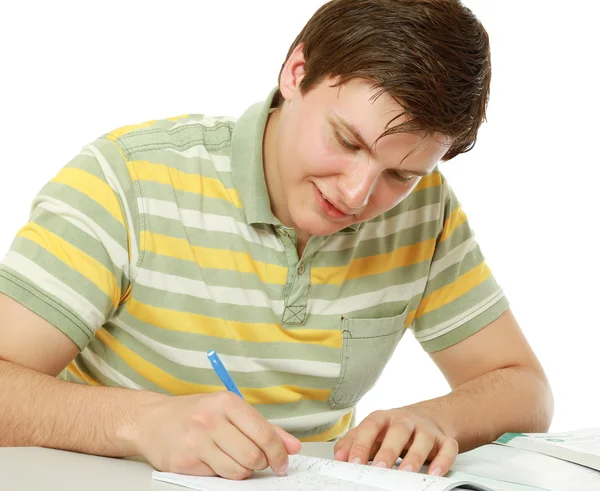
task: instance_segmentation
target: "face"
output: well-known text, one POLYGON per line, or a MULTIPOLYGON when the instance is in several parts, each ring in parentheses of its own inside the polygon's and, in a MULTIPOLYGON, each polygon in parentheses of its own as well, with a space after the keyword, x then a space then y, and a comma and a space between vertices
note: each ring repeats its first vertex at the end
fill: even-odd
MULTIPOLYGON (((330 87, 333 80, 326 80, 303 96, 299 90, 304 65, 301 51, 297 49, 287 63, 280 81, 280 89, 285 100, 283 107, 271 114, 265 135, 265 174, 274 214, 287 226, 295 228, 299 237, 332 234, 350 225, 370 219, 394 207, 412 191, 422 176, 431 173, 452 142, 441 134, 427 140, 415 134, 394 134, 383 137, 373 146, 376 139, 384 132, 389 121, 403 111, 402 107, 385 93, 376 100, 371 99, 378 89, 372 89, 372 82, 360 79, 354 79, 340 87, 330 87)), ((403 118, 399 118, 392 123, 399 124, 403 118)))

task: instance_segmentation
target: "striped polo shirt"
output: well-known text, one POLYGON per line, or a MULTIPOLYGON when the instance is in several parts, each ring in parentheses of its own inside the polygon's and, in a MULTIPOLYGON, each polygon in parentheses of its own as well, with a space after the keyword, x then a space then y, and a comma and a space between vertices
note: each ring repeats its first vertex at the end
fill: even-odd
POLYGON ((124 127, 103 135, 85 147, 35 196, 29 222, 20 230, 0 266, 0 290, 63 331, 82 350, 58 377, 76 383, 155 391, 171 395, 202 394, 225 390, 205 354, 213 348, 220 356, 245 397, 264 417, 305 441, 324 441, 338 438, 354 424, 354 407, 375 383, 408 327, 427 353, 453 345, 487 325, 508 308, 508 303, 486 264, 462 209, 440 170, 422 179, 410 195, 386 213, 328 236, 311 237, 300 259, 296 253, 296 234, 272 214, 263 171, 262 144, 265 125, 277 91, 273 90, 265 101, 252 106, 238 119, 191 114, 124 127))

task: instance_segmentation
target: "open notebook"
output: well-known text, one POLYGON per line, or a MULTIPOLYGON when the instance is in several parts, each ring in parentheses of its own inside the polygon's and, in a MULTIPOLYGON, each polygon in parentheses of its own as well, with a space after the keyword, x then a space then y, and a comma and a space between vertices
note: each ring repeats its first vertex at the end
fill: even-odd
POLYGON ((202 491, 313 491, 317 489, 326 489, 332 491, 445 491, 456 490, 495 491, 490 487, 465 480, 430 476, 421 474, 348 463, 306 456, 295 455, 290 457, 290 466, 286 476, 279 477, 267 471, 257 472, 248 480, 236 481, 213 477, 198 477, 154 471, 153 478, 159 480, 202 491))

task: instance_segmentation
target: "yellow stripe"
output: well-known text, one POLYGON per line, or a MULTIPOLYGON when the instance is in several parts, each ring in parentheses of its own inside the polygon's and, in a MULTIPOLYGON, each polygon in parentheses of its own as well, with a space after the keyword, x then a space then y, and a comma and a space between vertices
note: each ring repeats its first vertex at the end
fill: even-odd
POLYGON ((405 329, 408 328, 413 321, 416 315, 417 311, 415 310, 411 311, 407 314, 407 315, 404 326, 405 329))
POLYGON ((101 384, 93 379, 93 378, 86 373, 79 369, 75 363, 75 361, 73 361, 66 367, 68 372, 69 372, 74 376, 84 381, 89 385, 100 386, 101 384))
POLYGON ((239 209, 242 205, 237 190, 232 188, 225 188, 221 180, 204 176, 197 174, 189 174, 164 164, 157 164, 146 161, 128 161, 127 165, 130 175, 136 180, 146 180, 168 185, 176 189, 181 191, 200 194, 205 197, 218 198, 230 202, 239 209))
POLYGON ((335 425, 329 429, 323 432, 313 436, 301 439, 302 442, 326 442, 335 439, 345 431, 347 430, 351 422, 353 411, 350 411, 349 413, 339 419, 335 425))
POLYGON ((341 330, 297 329, 283 329, 280 325, 263 323, 230 321, 224 319, 209 317, 197 314, 176 311, 147 305, 132 298, 126 303, 128 313, 140 320, 151 325, 172 331, 200 334, 219 338, 243 341, 276 343, 278 342, 315 344, 335 348, 341 348, 342 344, 341 330))
POLYGON ((449 218, 445 221, 444 226, 442 232, 440 236, 440 242, 446 240, 451 235, 453 231, 463 223, 466 219, 466 215, 462 209, 463 208, 459 205, 451 214, 449 218))
POLYGON ((417 311, 416 317, 420 316, 437 309, 453 301, 467 293, 475 287, 484 282, 492 273, 486 263, 482 263, 459 277, 452 283, 441 288, 433 292, 422 300, 417 311))
POLYGON ((355 259, 351 262, 349 266, 323 267, 319 267, 311 268, 311 282, 314 284, 341 284, 347 280, 361 278, 390 271, 394 269, 418 263, 430 259, 433 255, 435 247, 435 239, 430 239, 418 243, 398 248, 389 253, 382 254, 355 259))
POLYGON ((56 177, 51 182, 61 183, 77 190, 91 198, 104 208, 116 219, 123 225, 125 225, 124 220, 119 202, 112 188, 103 180, 81 169, 67 167, 62 169, 56 177))
POLYGON ((255 260, 247 253, 223 249, 208 248, 190 245, 187 239, 176 238, 150 232, 142 232, 141 237, 142 249, 158 254, 192 262, 204 268, 215 268, 243 273, 252 273, 257 275, 263 283, 285 285, 287 281, 288 268, 255 260))
MULTIPOLYGON (((116 129, 106 135, 110 139, 113 141, 118 138, 126 134, 136 130, 146 128, 151 126, 157 122, 157 120, 153 120, 142 123, 131 125, 127 125, 116 129)), ((185 118, 189 115, 184 113, 184 115, 166 118, 164 119, 170 121, 174 121, 185 118)))
POLYGON ((439 186, 442 184, 441 174, 438 172, 433 172, 433 173, 420 179, 419 183, 415 187, 413 191, 419 191, 428 188, 439 186))
POLYGON ((120 298, 120 293, 114 274, 101 263, 78 248, 34 222, 30 222, 18 232, 18 236, 26 238, 36 243, 67 265, 83 275, 105 293, 111 300, 114 308, 118 306, 120 298))
MULTIPOLYGON (((149 362, 117 340, 103 328, 97 331, 96 336, 110 349, 122 359, 136 372, 159 387, 176 395, 182 395, 220 392, 226 389, 221 385, 213 386, 188 382, 177 378, 149 362)), ((306 400, 324 401, 328 398, 330 390, 310 389, 287 385, 262 388, 249 388, 239 387, 242 394, 247 402, 253 405, 258 404, 284 404, 306 400)))

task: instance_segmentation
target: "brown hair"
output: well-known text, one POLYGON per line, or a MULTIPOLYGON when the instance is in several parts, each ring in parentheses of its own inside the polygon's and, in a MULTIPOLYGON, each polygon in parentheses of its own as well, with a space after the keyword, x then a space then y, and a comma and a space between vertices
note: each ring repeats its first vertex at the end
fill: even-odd
MULTIPOLYGON (((458 0, 332 0, 323 5, 311 18, 294 41, 286 57, 286 61, 300 43, 304 43, 305 75, 300 84, 301 93, 305 94, 329 76, 340 78, 334 86, 339 86, 353 78, 370 79, 379 90, 374 97, 387 93, 404 108, 404 112, 391 120, 386 130, 378 139, 389 134, 402 132, 421 133, 428 137, 438 132, 454 139, 442 160, 447 161, 472 149, 476 141, 478 129, 485 120, 491 79, 491 57, 488 34, 476 16, 458 0), (405 114, 408 118, 402 123, 390 128, 391 122, 405 114)), ((279 105, 284 101, 279 92, 279 105)))

